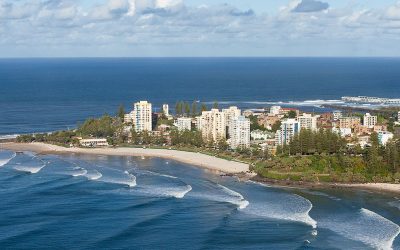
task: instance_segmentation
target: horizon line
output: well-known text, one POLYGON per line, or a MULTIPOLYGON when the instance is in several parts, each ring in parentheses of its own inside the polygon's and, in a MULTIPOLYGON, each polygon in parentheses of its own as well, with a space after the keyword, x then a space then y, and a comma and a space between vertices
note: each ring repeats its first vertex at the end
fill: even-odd
POLYGON ((280 58, 307 59, 369 59, 400 59, 400 56, 34 56, 30 57, 18 56, 12 57, 0 57, 0 60, 9 59, 198 59, 231 59, 239 58, 248 59, 265 59, 269 58, 274 59, 280 58))

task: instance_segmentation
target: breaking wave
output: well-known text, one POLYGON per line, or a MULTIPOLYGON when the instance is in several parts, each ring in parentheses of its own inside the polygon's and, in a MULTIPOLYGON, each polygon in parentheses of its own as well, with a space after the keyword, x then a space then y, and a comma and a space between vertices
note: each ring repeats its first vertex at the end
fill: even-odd
POLYGON ((44 165, 38 166, 15 166, 14 169, 18 171, 32 173, 30 174, 35 174, 41 171, 45 166, 45 163, 44 165))
POLYGON ((179 199, 180 199, 184 198, 186 194, 193 190, 191 185, 179 186, 167 186, 163 185, 165 186, 144 186, 139 189, 138 192, 144 194, 148 194, 153 196, 168 197, 173 197, 179 199))
POLYGON ((46 164, 43 160, 39 159, 35 156, 33 156, 29 162, 20 163, 16 163, 16 165, 12 168, 15 170, 28 173, 35 174, 39 173, 46 165, 46 164), (37 159, 37 161, 32 161, 35 159, 37 159))
POLYGON ((218 184, 217 183, 213 190, 208 191, 200 193, 197 193, 192 195, 193 197, 197 197, 201 199, 204 199, 218 202, 229 203, 235 205, 236 205, 238 210, 242 210, 246 208, 249 204, 249 203, 241 194, 222 185, 218 184))
POLYGON ((291 194, 281 193, 279 197, 275 197, 269 201, 262 201, 252 202, 249 206, 244 212, 251 215, 274 219, 291 221, 300 222, 312 226, 314 229, 317 228, 317 223, 314 219, 310 217, 309 213, 313 207, 312 203, 307 199, 295 194, 291 194))
POLYGON ((5 151, 0 151, 0 167, 1 167, 5 165, 11 161, 12 159, 16 157, 16 153, 15 152, 5 151))
MULTIPOLYGON (((291 221, 300 222, 312 226, 315 230, 317 227, 317 223, 309 214, 313 207, 313 204, 307 199, 301 196, 296 194, 286 193, 269 193, 268 196, 264 200, 255 202, 251 202, 248 208, 243 211, 249 214, 255 216, 257 216, 274 219, 291 221)), ((272 188, 269 185, 257 182, 251 181, 247 182, 263 187, 268 188, 272 188)), ((313 235, 317 235, 317 230, 313 231, 313 235)), ((324 193, 318 193, 320 195, 324 193)))
POLYGON ((90 180, 97 180, 101 178, 103 176, 99 171, 95 170, 87 170, 87 174, 86 172, 85 177, 86 177, 90 180))
POLYGON ((137 185, 136 178, 133 174, 131 174, 127 171, 119 173, 115 170, 114 174, 102 174, 102 177, 101 177, 96 180, 103 182, 115 184, 125 185, 131 188, 136 186, 137 185))
POLYGON ((349 239, 361 242, 374 248, 379 249, 392 249, 393 242, 400 232, 400 226, 391 221, 374 212, 364 208, 361 208, 357 214, 350 214, 352 215, 336 218, 331 218, 322 222, 321 221, 321 226, 337 233, 349 239))

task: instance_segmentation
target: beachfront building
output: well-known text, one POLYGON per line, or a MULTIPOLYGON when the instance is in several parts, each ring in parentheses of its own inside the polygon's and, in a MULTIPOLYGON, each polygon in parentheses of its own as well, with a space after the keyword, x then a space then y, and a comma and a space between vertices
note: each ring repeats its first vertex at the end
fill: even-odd
POLYGON ((255 131, 251 131, 251 140, 256 141, 263 141, 268 139, 273 138, 273 136, 271 132, 259 130, 253 130, 255 131))
POLYGON ((250 147, 250 121, 249 119, 244 117, 245 116, 240 116, 232 119, 231 124, 229 128, 229 144, 232 149, 241 148, 246 148, 250 147))
POLYGON ((133 125, 136 132, 148 131, 152 131, 152 104, 146 101, 141 101, 134 104, 133 117, 133 125))
POLYGON ((297 119, 300 125, 300 129, 304 129, 313 130, 313 131, 317 130, 317 116, 314 116, 310 114, 302 113, 304 114, 300 116, 299 115, 297 119))
POLYGON ((132 123, 133 121, 133 110, 132 112, 124 115, 124 123, 132 123))
POLYGON ((287 119, 283 121, 281 125, 281 129, 277 131, 276 136, 276 141, 277 145, 282 145, 289 144, 291 140, 295 134, 299 133, 300 129, 300 123, 295 119, 287 119))
POLYGON ((101 138, 97 138, 99 139, 83 139, 79 140, 80 145, 84 147, 105 147, 109 146, 107 139, 101 138))
POLYGON ((332 114, 333 114, 333 118, 334 120, 338 120, 343 117, 343 115, 342 111, 338 110, 334 110, 332 114))
POLYGON ((183 117, 178 117, 174 125, 177 127, 178 131, 182 131, 189 130, 189 132, 192 128, 192 120, 191 118, 183 117))
POLYGON ((369 113, 366 113, 363 118, 363 126, 367 127, 368 128, 374 128, 374 127, 377 123, 377 116, 373 116, 369 113))
POLYGON ((274 116, 279 115, 281 111, 281 106, 272 106, 270 107, 270 111, 269 113, 274 116))
POLYGON ((387 143, 392 139, 393 139, 394 135, 393 133, 386 131, 382 131, 378 132, 378 140, 380 145, 385 146, 386 146, 387 143))
POLYGON ((339 128, 333 127, 332 130, 332 132, 337 134, 341 136, 341 137, 345 137, 352 136, 352 132, 351 128, 339 128))
POLYGON ((201 131, 203 139, 207 141, 212 141, 217 142, 223 139, 226 139, 226 125, 225 116, 223 112, 221 112, 217 109, 213 109, 210 111, 203 111, 201 116, 197 117, 196 119, 197 129, 201 131))
POLYGON ((342 128, 349 128, 353 129, 361 125, 361 119, 360 117, 352 116, 350 117, 341 117, 339 120, 339 127, 342 128))
POLYGON ((167 104, 163 104, 162 111, 163 109, 163 113, 167 118, 170 114, 169 113, 169 105, 167 104))
POLYGON ((241 116, 241 110, 237 108, 239 107, 233 106, 232 106, 227 109, 223 109, 222 112, 224 113, 226 126, 228 127, 228 131, 231 124, 231 122, 236 118, 240 116, 241 116))

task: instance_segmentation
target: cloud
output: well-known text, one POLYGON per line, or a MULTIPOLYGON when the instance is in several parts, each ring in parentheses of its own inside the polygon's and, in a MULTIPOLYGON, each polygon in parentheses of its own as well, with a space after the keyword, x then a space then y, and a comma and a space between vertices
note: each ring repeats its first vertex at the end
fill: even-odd
POLYGON ((400 2, 386 8, 362 8, 350 5, 342 8, 330 8, 327 3, 310 0, 292 0, 274 14, 263 14, 249 9, 245 9, 229 4, 188 5, 182 0, 99 0, 96 5, 82 5, 80 1, 70 0, 32 0, 28 1, 0 0, 0 55, 21 53, 25 51, 29 52, 31 48, 37 48, 38 53, 61 53, 82 56, 91 51, 92 55, 104 55, 108 50, 111 55, 131 56, 158 55, 165 53, 181 55, 185 50, 188 55, 195 53, 202 55, 219 55, 225 51, 235 54, 248 55, 279 55, 279 53, 294 55, 308 55, 333 53, 334 49, 325 49, 329 47, 338 48, 349 53, 354 53, 354 47, 359 46, 365 48, 365 53, 369 53, 368 46, 374 45, 375 50, 397 48, 400 41, 400 2), (309 47, 316 47, 311 52, 309 47), (307 14, 297 14, 304 11, 307 14))
POLYGON ((329 4, 327 3, 315 0, 303 0, 291 11, 300 13, 305 12, 317 12, 325 10, 329 8, 329 4))

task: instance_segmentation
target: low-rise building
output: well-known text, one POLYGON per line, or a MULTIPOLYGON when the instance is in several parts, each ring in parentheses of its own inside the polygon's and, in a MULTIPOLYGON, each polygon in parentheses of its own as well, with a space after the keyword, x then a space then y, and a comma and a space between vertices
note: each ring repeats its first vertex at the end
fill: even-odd
POLYGON ((356 116, 351 116, 349 117, 341 117, 339 120, 339 127, 342 128, 349 128, 353 129, 357 126, 361 125, 361 118, 356 116))
POLYGON ((332 132, 339 134, 341 137, 345 137, 352 136, 352 132, 351 128, 339 128, 333 127, 332 130, 332 132))
POLYGON ((269 114, 263 114, 258 117, 258 123, 259 125, 264 127, 269 130, 272 130, 272 128, 275 124, 281 120, 282 119, 278 116, 269 114))
POLYGON ((368 128, 373 128, 377 123, 377 116, 373 116, 369 113, 366 113, 363 118, 363 125, 368 128))
POLYGON ((342 111, 338 110, 336 110, 332 112, 333 116, 334 121, 335 120, 338 120, 343 117, 343 115, 342 111))
POLYGON ((375 125, 373 129, 374 132, 387 131, 387 125, 375 125))
POLYGON ((314 116, 310 114, 303 113, 302 115, 297 117, 297 119, 300 124, 300 128, 303 129, 313 130, 313 131, 317 130, 317 116, 314 116))
POLYGON ((178 117, 174 125, 177 127, 178 131, 182 131, 189 130, 189 132, 192 128, 192 118, 182 117, 178 117))
POLYGON ((281 112, 281 106, 271 106, 270 109, 269 114, 271 114, 273 116, 279 115, 281 112))
POLYGON ((109 146, 107 139, 101 138, 96 138, 94 139, 83 139, 79 140, 81 146, 86 147, 105 147, 109 146))
POLYGON ((274 135, 271 133, 267 131, 257 130, 253 130, 255 131, 251 131, 251 140, 258 141, 263 141, 269 139, 274 138, 274 135))
POLYGON ((390 140, 394 138, 394 134, 390 132, 386 131, 380 131, 382 132, 378 132, 378 140, 380 145, 386 146, 386 145, 390 140))
POLYGON ((253 115, 255 113, 251 110, 246 110, 244 111, 243 112, 243 116, 248 117, 253 115))

